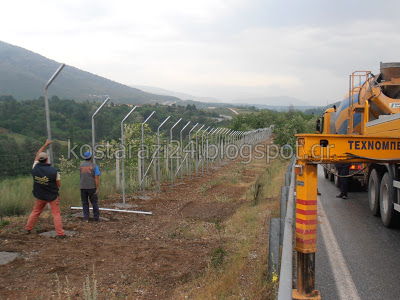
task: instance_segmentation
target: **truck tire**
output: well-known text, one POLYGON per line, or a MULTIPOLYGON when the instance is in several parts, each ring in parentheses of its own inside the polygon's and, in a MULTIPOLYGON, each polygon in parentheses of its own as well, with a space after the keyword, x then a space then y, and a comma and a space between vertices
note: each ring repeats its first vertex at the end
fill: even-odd
POLYGON ((379 204, 380 190, 381 179, 376 169, 373 169, 370 174, 368 184, 368 194, 369 206, 371 213, 375 216, 379 216, 380 214, 379 204))
POLYGON ((386 227, 390 227, 393 223, 395 214, 394 207, 393 202, 394 204, 393 180, 387 171, 383 176, 381 182, 379 195, 380 203, 380 209, 381 219, 383 223, 386 227))

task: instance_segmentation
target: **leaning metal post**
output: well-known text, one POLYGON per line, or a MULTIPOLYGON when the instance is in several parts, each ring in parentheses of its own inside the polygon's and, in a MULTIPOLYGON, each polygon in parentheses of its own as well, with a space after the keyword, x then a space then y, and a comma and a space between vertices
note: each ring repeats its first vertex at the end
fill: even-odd
POLYGON ((153 111, 142 124, 142 151, 141 155, 142 161, 142 176, 143 194, 143 198, 146 199, 145 184, 146 186, 145 173, 145 158, 144 151, 145 153, 144 146, 144 126, 146 122, 150 119, 155 112, 156 111, 153 111))
MULTIPOLYGON (((62 64, 49 80, 45 86, 45 105, 46 117, 46 121, 48 140, 51 141, 52 139, 51 135, 50 116, 48 98, 48 89, 51 84, 65 66, 65 64, 62 64)), ((53 160, 53 151, 52 144, 50 144, 49 149, 49 155, 50 163, 52 166, 54 165, 53 160)))
POLYGON ((195 162, 196 176, 198 176, 198 167, 199 155, 198 138, 198 134, 202 129, 205 125, 203 125, 196 131, 195 136, 196 143, 195 154, 195 162))
POLYGON ((105 105, 110 99, 109 96, 108 98, 103 101, 103 102, 99 107, 94 113, 92 116, 92 150, 93 162, 94 164, 96 159, 95 150, 95 123, 94 118, 97 114, 105 105))
POLYGON ((126 203, 125 192, 125 156, 124 137, 124 122, 131 114, 136 108, 136 106, 135 105, 123 119, 121 122, 121 140, 122 158, 122 183, 123 201, 123 202, 124 207, 126 203))
POLYGON ((171 145, 170 159, 171 177, 171 187, 173 187, 173 177, 174 179, 173 171, 173 136, 172 134, 173 128, 183 119, 181 118, 171 127, 170 132, 170 147, 171 145))
POLYGON ((157 144, 158 150, 157 148, 158 158, 158 191, 160 191, 161 174, 161 170, 160 163, 161 165, 160 156, 160 150, 161 146, 160 141, 160 128, 167 122, 170 117, 169 115, 159 126, 157 129, 157 138, 158 146, 157 144))
POLYGON ((196 123, 191 129, 189 132, 188 138, 189 142, 188 145, 190 149, 189 151, 190 151, 188 158, 189 175, 190 179, 192 179, 191 172, 191 163, 192 149, 191 132, 197 127, 199 123, 196 123))
POLYGON ((182 134, 184 130, 190 123, 190 121, 188 121, 185 126, 181 129, 180 134, 180 152, 181 160, 180 167, 181 169, 180 168, 181 176, 181 181, 183 184, 183 143, 182 134))

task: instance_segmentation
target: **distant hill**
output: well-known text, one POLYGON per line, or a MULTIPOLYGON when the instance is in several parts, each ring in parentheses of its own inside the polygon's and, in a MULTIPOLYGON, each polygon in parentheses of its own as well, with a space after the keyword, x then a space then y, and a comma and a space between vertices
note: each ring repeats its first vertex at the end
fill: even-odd
POLYGON ((236 99, 232 101, 234 104, 241 105, 253 105, 274 106, 280 106, 278 107, 287 106, 291 106, 291 105, 296 107, 300 106, 302 107, 307 106, 311 106, 310 104, 305 101, 297 99, 297 98, 285 96, 275 96, 273 97, 264 97, 250 98, 246 98, 236 99))
POLYGON ((211 97, 201 97, 179 92, 172 91, 165 89, 157 87, 148 86, 136 85, 131 86, 133 87, 149 93, 161 95, 166 95, 175 97, 179 98, 183 100, 192 100, 202 102, 211 102, 215 103, 219 102, 218 99, 211 97))
POLYGON ((320 116, 324 113, 326 109, 334 107, 332 106, 335 105, 338 109, 342 101, 338 101, 338 102, 333 103, 326 106, 317 107, 317 108, 308 109, 304 111, 307 114, 311 114, 320 116))
MULTIPOLYGON (((29 99, 34 99, 44 95, 44 87, 50 78, 59 67, 61 63, 49 59, 26 49, 0 41, 0 95, 11 95, 18 100, 29 99)), ((147 93, 142 91, 76 68, 71 66, 66 66, 52 84, 49 92, 49 96, 56 95, 61 98, 74 99, 79 101, 86 100, 102 100, 109 95, 114 103, 124 103, 133 104, 175 102, 181 99, 171 96, 165 96, 147 93)))

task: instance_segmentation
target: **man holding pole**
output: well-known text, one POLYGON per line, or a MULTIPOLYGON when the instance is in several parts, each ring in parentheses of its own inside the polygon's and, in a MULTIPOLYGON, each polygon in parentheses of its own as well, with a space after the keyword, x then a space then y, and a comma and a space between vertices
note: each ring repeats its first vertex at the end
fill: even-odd
POLYGON ((59 199, 60 176, 56 169, 48 163, 48 154, 43 151, 52 143, 48 139, 45 144, 39 149, 36 155, 32 170, 33 180, 34 178, 33 193, 36 199, 35 205, 26 225, 25 230, 25 234, 30 234, 46 204, 49 203, 50 205, 56 232, 58 238, 65 238, 64 231, 62 227, 62 221, 60 212, 59 199))
POLYGON ((98 166, 93 163, 92 158, 92 153, 88 151, 84 154, 85 161, 80 165, 80 182, 81 198, 83 210, 84 220, 89 223, 89 199, 92 204, 93 208, 94 221, 99 221, 99 211, 98 200, 99 184, 99 180, 100 172, 98 166))

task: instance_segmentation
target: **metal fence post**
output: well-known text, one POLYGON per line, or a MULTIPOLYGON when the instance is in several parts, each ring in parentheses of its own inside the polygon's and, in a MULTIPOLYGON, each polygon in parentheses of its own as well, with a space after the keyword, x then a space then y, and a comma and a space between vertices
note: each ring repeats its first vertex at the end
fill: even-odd
POLYGON ((146 199, 146 194, 145 190, 146 180, 145 175, 146 177, 145 170, 145 163, 144 146, 144 126, 146 122, 150 119, 155 112, 156 111, 153 111, 142 124, 142 164, 141 169, 142 167, 142 176, 143 194, 143 199, 146 199))
POLYGON ((181 118, 171 127, 170 132, 170 144, 171 148, 170 159, 171 177, 171 187, 173 187, 173 180, 174 176, 173 169, 173 138, 172 131, 175 126, 183 119, 181 118))
MULTIPOLYGON (((65 64, 62 64, 58 69, 52 76, 45 86, 45 105, 46 123, 48 140, 51 141, 52 139, 51 135, 50 116, 48 98, 48 89, 51 84, 65 66, 65 64)), ((53 151, 52 144, 50 144, 49 147, 49 157, 50 163, 53 167, 54 164, 53 159, 53 151)))
MULTIPOLYGON (((204 151, 206 154, 205 159, 206 157, 207 165, 206 163, 207 169, 207 173, 209 172, 208 169, 208 162, 209 164, 208 160, 209 156, 208 153, 209 141, 208 137, 210 133, 215 129, 213 128, 212 127, 208 133, 207 131, 206 138, 206 151, 204 151)), ((202 173, 204 173, 203 170, 202 168, 202 173)), ((203 169, 204 167, 204 163, 203 164, 203 169)), ((204 157, 203 160, 204 161, 204 157)))
POLYGON ((188 169, 190 181, 192 179, 191 172, 191 162, 192 148, 191 133, 198 125, 198 123, 196 123, 191 129, 189 132, 189 136, 188 137, 189 141, 188 145, 190 149, 190 152, 188 156, 188 166, 189 168, 188 169))
POLYGON ((123 203, 124 207, 126 205, 125 190, 125 155, 124 136, 124 122, 131 114, 136 108, 136 106, 135 105, 123 119, 121 122, 121 139, 122 157, 122 167, 121 165, 122 173, 122 185, 123 199, 123 203))
POLYGON ((96 160, 95 151, 95 123, 94 118, 97 114, 105 105, 110 99, 109 96, 108 98, 103 101, 103 102, 99 107, 94 113, 92 116, 92 152, 93 162, 94 164, 96 160))
POLYGON ((157 152, 158 158, 157 156, 158 164, 158 191, 160 191, 161 173, 161 168, 160 163, 161 165, 160 154, 160 150, 161 146, 160 141, 160 128, 167 122, 170 117, 169 115, 159 126, 157 129, 157 139, 158 147, 157 152))
POLYGON ((204 134, 208 132, 208 129, 211 127, 209 126, 204 130, 203 131, 201 141, 201 156, 202 172, 202 177, 204 174, 204 161, 205 157, 204 152, 204 134))
POLYGON ((183 161, 184 163, 183 154, 183 143, 182 134, 184 130, 190 123, 190 121, 188 121, 185 126, 181 129, 180 134, 180 153, 181 159, 180 167, 181 177, 181 183, 183 183, 183 161))
MULTIPOLYGON (((217 142, 217 137, 218 133, 222 130, 222 128, 218 128, 212 133, 211 134, 211 141, 212 147, 213 145, 216 149, 215 152, 217 153, 215 153, 218 157, 218 148, 217 146, 213 144, 213 134, 215 138, 215 141, 217 144, 218 140, 217 142)), ((214 160, 216 157, 215 158, 213 154, 213 159, 211 161, 211 168, 214 168, 214 160)))
POLYGON ((198 144, 198 134, 202 129, 205 125, 202 125, 196 132, 195 137, 196 141, 195 158, 195 162, 196 176, 198 176, 198 168, 199 152, 201 152, 197 149, 199 149, 198 144))

